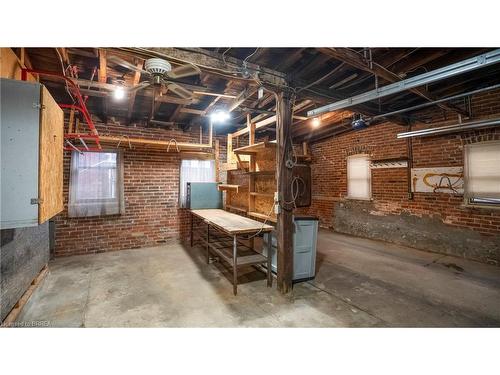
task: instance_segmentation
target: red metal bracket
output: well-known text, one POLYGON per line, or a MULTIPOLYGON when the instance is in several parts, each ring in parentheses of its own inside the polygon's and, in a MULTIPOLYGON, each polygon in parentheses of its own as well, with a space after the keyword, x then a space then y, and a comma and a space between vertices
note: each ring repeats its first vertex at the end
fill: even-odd
POLYGON ((83 116, 90 130, 90 133, 67 133, 63 136, 66 140, 77 139, 90 139, 94 141, 97 147, 83 147, 85 148, 65 146, 64 150, 73 150, 76 148, 82 151, 98 151, 103 149, 100 144, 99 135, 85 104, 86 100, 82 96, 79 87, 69 78, 59 73, 41 70, 23 68, 21 72, 21 79, 25 81, 27 80, 27 74, 30 73, 41 75, 56 77, 65 80, 71 87, 78 101, 78 104, 59 104, 60 107, 64 109, 73 109, 79 111, 83 116))

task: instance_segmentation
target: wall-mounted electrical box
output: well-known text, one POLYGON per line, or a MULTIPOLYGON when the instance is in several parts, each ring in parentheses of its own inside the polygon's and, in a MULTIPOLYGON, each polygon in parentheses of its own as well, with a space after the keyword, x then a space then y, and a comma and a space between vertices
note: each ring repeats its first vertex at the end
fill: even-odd
POLYGON ((0 99, 1 153, 0 157, 1 175, 1 186, 0 225, 1 229, 35 226, 48 220, 63 210, 63 158, 64 114, 45 87, 39 83, 7 79, 0 79, 0 99))

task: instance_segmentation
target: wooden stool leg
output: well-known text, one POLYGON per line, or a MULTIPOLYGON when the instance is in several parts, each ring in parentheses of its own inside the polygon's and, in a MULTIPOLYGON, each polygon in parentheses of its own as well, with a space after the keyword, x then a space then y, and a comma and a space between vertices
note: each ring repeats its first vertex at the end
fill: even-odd
POLYGON ((237 295, 237 236, 233 236, 233 294, 236 295, 237 295))

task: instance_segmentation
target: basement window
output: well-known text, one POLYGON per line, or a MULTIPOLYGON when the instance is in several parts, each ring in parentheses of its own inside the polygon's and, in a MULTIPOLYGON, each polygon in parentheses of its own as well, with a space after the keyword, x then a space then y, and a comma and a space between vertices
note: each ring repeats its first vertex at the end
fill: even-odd
POLYGON ((500 142, 481 142, 465 146, 465 161, 464 180, 465 188, 464 197, 467 204, 494 207, 500 207, 500 142))
POLYGON ((94 152, 79 152, 73 151, 71 159, 71 167, 68 212, 69 217, 85 217, 109 215, 124 214, 122 154, 116 151, 94 152))
POLYGON ((363 154, 349 156, 347 159, 347 190, 348 194, 347 198, 352 199, 356 199, 367 200, 371 199, 371 177, 370 160, 369 155, 363 154))
POLYGON ((180 181, 179 206, 182 208, 186 208, 187 202, 187 182, 216 182, 215 169, 215 160, 199 160, 195 159, 191 160, 187 159, 183 159, 181 163, 180 172, 180 181))

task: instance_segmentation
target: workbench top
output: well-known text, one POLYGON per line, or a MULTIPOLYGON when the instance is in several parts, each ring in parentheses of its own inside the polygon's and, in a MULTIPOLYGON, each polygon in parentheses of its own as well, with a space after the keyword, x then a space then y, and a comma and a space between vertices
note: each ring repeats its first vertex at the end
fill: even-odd
POLYGON ((232 235, 250 233, 254 233, 259 231, 264 232, 268 232, 273 231, 274 227, 255 220, 232 213, 226 211, 221 209, 201 209, 197 210, 191 210, 191 213, 204 220, 213 226, 227 233, 232 235))

